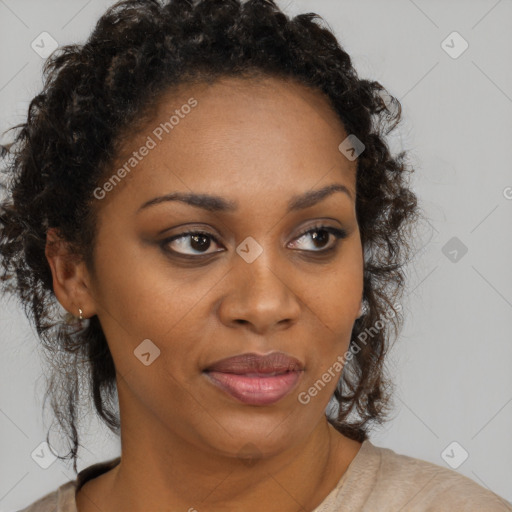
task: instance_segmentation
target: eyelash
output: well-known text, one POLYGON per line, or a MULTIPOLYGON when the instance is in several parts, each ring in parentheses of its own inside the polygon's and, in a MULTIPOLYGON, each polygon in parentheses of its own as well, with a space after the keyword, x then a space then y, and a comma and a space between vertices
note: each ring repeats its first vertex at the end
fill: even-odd
MULTIPOLYGON (((304 230, 298 234, 294 240, 298 240, 307 234, 321 231, 325 231, 335 236, 335 244, 326 249, 321 249, 317 251, 311 250, 303 250, 303 252, 324 255, 333 251, 339 246, 339 240, 347 238, 347 232, 345 230, 319 224, 304 230)), ((173 255, 186 259, 200 259, 222 251, 216 251, 211 253, 207 253, 196 255, 189 255, 180 253, 166 247, 168 244, 177 239, 184 238, 188 235, 203 235, 213 240, 218 246, 220 244, 214 235, 208 232, 200 230, 191 229, 163 240, 161 244, 162 248, 173 255)))

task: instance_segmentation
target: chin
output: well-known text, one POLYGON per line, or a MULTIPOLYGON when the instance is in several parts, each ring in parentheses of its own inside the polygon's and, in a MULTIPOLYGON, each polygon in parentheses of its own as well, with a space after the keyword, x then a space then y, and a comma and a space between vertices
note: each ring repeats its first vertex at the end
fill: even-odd
POLYGON ((232 457, 264 458, 274 456, 305 440, 314 428, 313 422, 309 422, 295 418, 288 412, 283 410, 280 414, 265 414, 255 409, 252 414, 245 411, 239 415, 230 413, 216 416, 215 427, 210 429, 201 435, 203 443, 209 444, 210 450, 232 457))

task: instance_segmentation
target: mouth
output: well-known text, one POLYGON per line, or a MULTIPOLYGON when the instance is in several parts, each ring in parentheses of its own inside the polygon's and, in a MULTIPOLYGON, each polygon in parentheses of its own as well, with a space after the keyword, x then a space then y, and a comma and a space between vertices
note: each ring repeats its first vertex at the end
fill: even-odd
POLYGON ((251 405, 269 405, 277 402, 290 393, 297 385, 304 371, 304 365, 297 359, 280 352, 274 352, 265 356, 252 353, 244 354, 219 361, 203 370, 204 374, 212 384, 240 402, 251 405))

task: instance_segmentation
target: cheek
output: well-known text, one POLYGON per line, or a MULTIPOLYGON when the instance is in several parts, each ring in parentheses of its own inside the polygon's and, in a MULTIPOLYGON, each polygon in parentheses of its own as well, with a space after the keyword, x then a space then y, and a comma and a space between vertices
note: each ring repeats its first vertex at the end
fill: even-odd
POLYGON ((98 245, 97 261, 98 287, 95 294, 99 317, 117 368, 121 371, 129 371, 141 363, 134 357, 141 343, 147 339, 146 346, 157 353, 164 367, 180 374, 184 371, 183 360, 194 360, 195 341, 204 337, 204 327, 199 320, 206 314, 204 308, 208 303, 208 291, 213 292, 221 276, 205 268, 204 272, 174 267, 162 257, 150 262, 141 249, 119 243, 98 245))
POLYGON ((307 305, 312 313, 326 328, 330 333, 344 333, 352 329, 355 320, 359 313, 363 288, 363 269, 362 262, 355 258, 353 259, 346 258, 334 268, 329 268, 326 272, 315 277, 308 285, 310 291, 304 290, 304 300, 307 300, 307 305))
POLYGON ((308 306, 307 310, 313 323, 310 331, 314 346, 314 350, 309 351, 310 369, 308 381, 309 385, 323 376, 327 371, 331 372, 324 377, 330 382, 324 387, 334 389, 335 385, 341 374, 340 361, 344 362, 355 320, 359 314, 363 289, 363 271, 362 260, 346 258, 335 270, 330 269, 327 278, 319 280, 314 288, 315 292, 304 296, 308 306), (336 377, 331 376, 336 371, 336 377))

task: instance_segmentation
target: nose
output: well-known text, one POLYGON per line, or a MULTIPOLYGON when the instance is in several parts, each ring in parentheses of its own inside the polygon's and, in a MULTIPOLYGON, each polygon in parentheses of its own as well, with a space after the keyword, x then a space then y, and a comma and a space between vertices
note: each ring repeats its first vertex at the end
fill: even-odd
POLYGON ((229 290, 220 304, 218 312, 222 322, 228 326, 245 325, 254 332, 260 334, 265 334, 273 330, 288 327, 296 323, 301 312, 301 303, 294 288, 297 281, 290 277, 291 272, 283 271, 268 258, 264 256, 264 251, 253 263, 248 263, 241 258, 236 261, 235 266, 229 274, 229 290))

